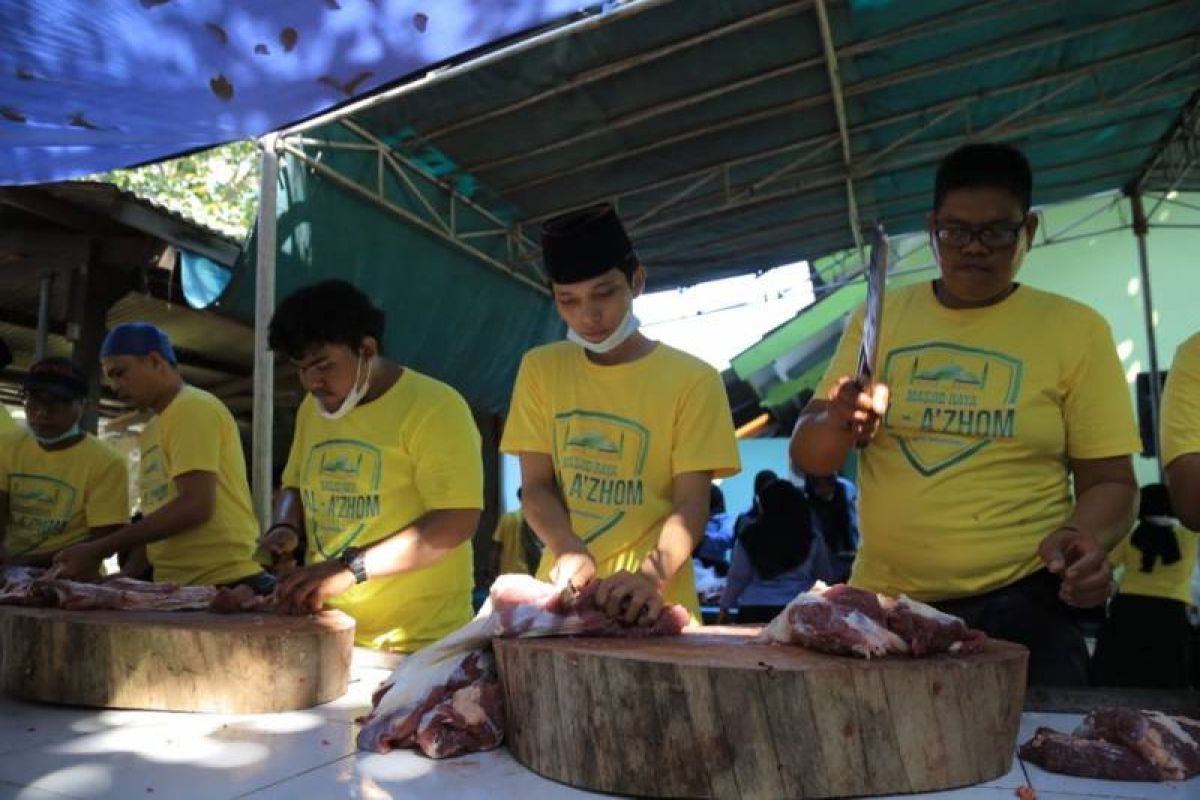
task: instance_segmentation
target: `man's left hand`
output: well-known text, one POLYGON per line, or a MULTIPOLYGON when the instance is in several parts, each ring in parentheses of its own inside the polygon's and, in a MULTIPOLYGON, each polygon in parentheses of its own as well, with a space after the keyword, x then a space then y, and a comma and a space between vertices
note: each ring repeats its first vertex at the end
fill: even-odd
POLYGON ((287 613, 300 614, 318 613, 328 599, 340 595, 355 585, 355 577, 340 561, 326 561, 298 569, 285 577, 278 585, 276 593, 281 609, 287 613))
POLYGON ((101 565, 107 553, 97 548, 93 542, 82 542, 60 550, 53 558, 52 568, 55 572, 55 576, 62 579, 85 581, 95 580, 99 574, 101 565))
POLYGON ((1103 605, 1109 596, 1112 579, 1112 569, 1107 552, 1094 536, 1083 531, 1069 527, 1062 527, 1043 539, 1038 549, 1038 553, 1050 572, 1059 576, 1063 580, 1059 595, 1066 604, 1079 608, 1090 608, 1103 605))
POLYGON ((595 604, 604 610, 611 619, 630 625, 637 624, 649 627, 656 622, 663 609, 664 604, 657 581, 641 573, 622 571, 598 582, 594 597, 595 604))

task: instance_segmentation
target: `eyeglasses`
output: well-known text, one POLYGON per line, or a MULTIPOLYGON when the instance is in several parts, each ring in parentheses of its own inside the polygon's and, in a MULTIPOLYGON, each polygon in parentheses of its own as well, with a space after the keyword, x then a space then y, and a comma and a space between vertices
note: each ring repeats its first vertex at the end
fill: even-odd
POLYGON ((1025 220, 1009 225, 993 225, 981 227, 950 225, 937 225, 934 231, 939 242, 959 249, 966 248, 972 241, 977 240, 986 248, 997 249, 1012 247, 1018 240, 1021 229, 1025 226, 1025 220))

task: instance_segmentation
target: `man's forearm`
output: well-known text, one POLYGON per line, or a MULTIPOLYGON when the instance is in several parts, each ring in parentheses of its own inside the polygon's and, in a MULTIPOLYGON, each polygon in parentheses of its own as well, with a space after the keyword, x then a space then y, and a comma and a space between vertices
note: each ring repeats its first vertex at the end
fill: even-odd
POLYGON ((162 540, 186 532, 208 520, 198 503, 189 498, 181 495, 134 523, 129 524, 102 538, 94 540, 97 546, 103 549, 106 557, 120 551, 162 540))
POLYGON ((1137 487, 1124 482, 1106 481, 1090 487, 1078 496, 1073 512, 1063 526, 1073 527, 1095 536, 1105 549, 1112 550, 1131 530, 1135 519, 1138 493, 1137 487))
POLYGON ((547 548, 556 556, 566 552, 573 552, 584 546, 582 540, 576 535, 571 526, 569 513, 556 489, 531 485, 523 488, 522 508, 525 519, 534 532, 547 548))
POLYGON ((665 521, 656 546, 644 559, 639 570, 644 575, 658 582, 661 587, 667 583, 691 557, 692 553, 703 537, 704 527, 702 521, 698 526, 694 520, 688 521, 684 513, 677 509, 665 521))
POLYGON ((475 509, 446 509, 432 511, 424 515, 411 525, 389 537, 364 548, 364 566, 369 579, 415 571, 432 565, 473 536, 481 513, 475 509))

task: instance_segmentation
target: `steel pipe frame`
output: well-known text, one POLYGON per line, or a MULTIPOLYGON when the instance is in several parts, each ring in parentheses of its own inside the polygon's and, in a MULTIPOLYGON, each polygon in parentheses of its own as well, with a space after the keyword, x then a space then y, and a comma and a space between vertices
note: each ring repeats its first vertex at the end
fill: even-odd
MULTIPOLYGON (((1081 75, 1091 76, 1098 69, 1148 57, 1196 40, 1197 36, 1189 34, 1148 48, 1124 52, 1068 71, 1039 76, 983 92, 952 98, 929 107, 909 111, 850 127, 849 132, 851 136, 931 114, 943 114, 932 121, 928 120, 917 130, 923 131, 953 112, 966 110, 972 104, 1050 83, 1073 79, 1081 75)), ((706 134, 744 125, 801 109, 793 102, 745 117, 661 140, 650 145, 630 149, 559 172, 497 189, 502 196, 510 196, 529 188, 587 170, 607 165, 706 134)), ((615 196, 622 199, 657 190, 669 185, 698 177, 709 172, 718 172, 758 161, 770 159, 794 150, 805 150, 818 145, 836 145, 839 137, 834 133, 810 137, 801 141, 699 168, 645 184, 621 190, 615 196)), ((529 217, 523 223, 539 222, 558 213, 585 207, 611 195, 593 197, 553 212, 529 217)))
POLYGON ((841 76, 826 7, 825 0, 816 0, 815 8, 835 113, 842 156, 842 163, 845 173, 845 187, 849 228, 861 261, 866 264, 866 256, 862 234, 860 229, 858 204, 854 184, 854 168, 852 150, 848 129, 841 76))
POLYGON ((278 165, 278 136, 270 133, 260 140, 262 163, 260 177, 256 259, 252 425, 252 488, 254 511, 264 532, 269 527, 272 516, 273 480, 274 386, 275 382, 274 355, 268 345, 268 323, 275 311, 278 165))

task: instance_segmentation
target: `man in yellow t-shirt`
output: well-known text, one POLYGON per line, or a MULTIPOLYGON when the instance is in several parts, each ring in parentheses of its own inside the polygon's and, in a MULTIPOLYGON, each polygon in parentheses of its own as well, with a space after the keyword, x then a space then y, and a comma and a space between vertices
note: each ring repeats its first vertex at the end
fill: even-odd
POLYGON ((270 528, 264 533, 263 548, 279 556, 304 544, 305 566, 282 579, 277 593, 285 608, 298 612, 315 611, 328 604, 355 618, 357 644, 408 653, 434 642, 470 620, 473 565, 471 538, 477 528, 483 503, 481 439, 466 402, 452 387, 391 361, 380 353, 385 317, 362 292, 346 282, 334 280, 302 288, 281 302, 270 324, 270 346, 291 359, 308 394, 298 409, 294 436, 270 528))
POLYGON ((1092 663, 1094 684, 1102 686, 1127 686, 1162 689, 1184 689, 1190 685, 1191 631, 1186 609, 1192 604, 1191 577, 1197 562, 1197 535, 1182 527, 1174 516, 1166 486, 1156 483, 1142 487, 1138 527, 1113 550, 1113 559, 1122 568, 1118 595, 1109 603, 1106 620, 1098 638, 1092 663))
POLYGON ((1014 279, 1037 228, 1037 216, 1031 213, 1032 173, 1020 151, 1004 145, 976 144, 952 152, 938 168, 928 233, 941 271, 938 279, 897 289, 886 295, 874 386, 860 386, 855 378, 864 310, 855 311, 817 394, 801 415, 791 442, 792 463, 807 474, 832 474, 856 445, 865 447, 860 460, 860 547, 850 583, 875 591, 931 602, 995 637, 1019 642, 1030 647, 1029 679, 1032 684, 1079 685, 1087 683, 1087 653, 1076 609, 1099 607, 1108 599, 1112 572, 1106 554, 1130 530, 1137 491, 1130 455, 1141 449, 1124 378, 1109 328, 1096 312, 1069 299, 1020 285, 1014 279))
POLYGON ((1171 365, 1162 400, 1160 420, 1160 440, 1167 481, 1174 510, 1184 526, 1194 532, 1200 532, 1200 332, 1179 345, 1171 365))
POLYGON ((547 222, 542 235, 543 255, 557 310, 568 328, 568 340, 536 348, 523 356, 500 449, 520 456, 524 517, 546 545, 536 576, 577 591, 594 578, 601 578, 596 597, 611 617, 648 625, 658 618, 664 602, 683 604, 700 620, 691 555, 705 532, 712 478, 736 474, 740 465, 728 401, 718 372, 700 360, 642 335, 632 311, 633 300, 643 289, 647 277, 613 208, 604 204, 564 215, 547 222))
MULTIPOLYGON (((492 538, 493 543, 490 574, 492 579, 502 574, 533 574, 540 560, 541 552, 541 543, 525 521, 522 510, 518 508, 502 515, 497 522, 492 538)), ((520 502, 524 493, 518 488, 517 497, 520 502)))
POLYGON ((148 562, 154 581, 194 585, 247 585, 263 595, 273 590, 274 581, 253 558, 257 526, 252 510, 242 448, 236 422, 224 404, 211 394, 185 384, 177 368, 176 356, 166 333, 147 323, 126 323, 109 331, 100 352, 106 376, 121 399, 137 408, 155 412, 140 436, 140 484, 142 519, 100 539, 75 545, 60 552, 55 561, 67 577, 90 573, 100 561, 117 552, 129 550, 138 554, 121 569, 126 574, 139 576, 148 562))
POLYGON ((79 427, 88 391, 87 377, 78 365, 65 358, 48 358, 32 365, 24 383, 24 401, 29 429, 0 435, 0 562, 46 568, 61 548, 91 538, 100 538, 129 522, 127 467, 122 455, 79 427))

